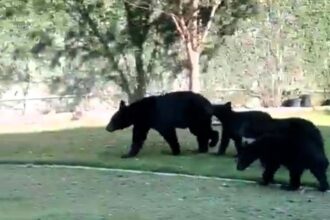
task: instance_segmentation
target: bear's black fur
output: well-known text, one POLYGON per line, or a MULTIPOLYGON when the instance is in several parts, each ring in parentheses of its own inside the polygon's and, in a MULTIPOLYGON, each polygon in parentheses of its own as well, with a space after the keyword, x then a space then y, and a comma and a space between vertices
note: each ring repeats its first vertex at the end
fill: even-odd
POLYGON ((290 177, 290 181, 289 185, 283 185, 282 188, 289 190, 297 190, 300 186, 300 180, 304 170, 309 169, 319 182, 319 191, 325 191, 329 189, 326 173, 329 163, 325 153, 323 140, 319 130, 312 122, 298 118, 289 118, 287 119, 276 119, 266 127, 267 133, 258 138, 253 142, 244 146, 238 155, 237 166, 237 170, 243 170, 249 166, 255 160, 260 159, 265 169, 262 176, 262 180, 261 184, 266 185, 273 181, 273 178, 275 173, 281 165, 285 166, 289 171, 290 177))
MULTIPOLYGON (((222 125, 222 136, 221 141, 219 145, 218 151, 218 155, 224 154, 228 146, 231 138, 234 141, 237 153, 239 152, 242 146, 242 138, 246 132, 244 130, 249 127, 258 124, 262 126, 266 121, 271 119, 271 117, 268 113, 260 111, 254 111, 236 112, 232 110, 231 102, 226 102, 228 103, 217 105, 213 105, 214 111, 214 115, 218 118, 222 125)), ((251 136, 248 138, 257 138, 252 136, 251 136)))
POLYGON ((328 99, 324 100, 321 104, 321 106, 329 106, 330 104, 330 99, 328 99))
POLYGON ((305 119, 296 117, 289 118, 284 118, 280 119, 276 118, 272 118, 268 120, 263 121, 263 123, 254 123, 252 122, 244 124, 241 132, 243 137, 248 138, 257 138, 267 134, 276 134, 280 135, 285 134, 295 135, 297 137, 303 133, 308 134, 308 132, 312 132, 316 129, 318 129, 313 123, 305 119))
POLYGON ((293 98, 291 99, 287 99, 282 102, 281 106, 284 107, 301 107, 301 98, 293 98))
POLYGON ((179 91, 165 94, 165 95, 145 97, 127 106, 124 101, 121 101, 119 109, 112 117, 106 128, 107 131, 112 132, 117 130, 126 128, 133 125, 133 138, 130 151, 126 154, 122 156, 124 158, 136 156, 142 147, 145 140, 146 140, 148 132, 151 128, 156 130, 160 133, 170 146, 173 155, 180 155, 180 147, 176 133, 176 128, 189 128, 190 132, 197 137, 198 147, 198 151, 205 154, 208 150, 208 144, 212 147, 216 145, 219 137, 218 132, 213 130, 211 126, 211 121, 213 113, 213 108, 211 103, 204 97, 202 95, 187 91, 179 91))

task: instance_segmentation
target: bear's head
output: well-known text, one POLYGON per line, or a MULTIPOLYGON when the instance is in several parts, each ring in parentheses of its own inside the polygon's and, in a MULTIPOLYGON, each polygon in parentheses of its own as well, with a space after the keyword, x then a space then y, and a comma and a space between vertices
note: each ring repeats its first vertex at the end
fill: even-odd
POLYGON ((110 121, 106 127, 106 130, 109 132, 114 132, 114 131, 123 129, 129 127, 132 123, 129 110, 129 106, 126 106, 125 102, 122 100, 121 99, 119 106, 119 108, 112 117, 110 121))
POLYGON ((239 152, 237 156, 237 170, 242 171, 246 169, 248 167, 256 160, 259 158, 259 151, 258 146, 254 143, 256 142, 251 142, 253 143, 247 144, 239 151, 239 152))
POLYGON ((228 119, 228 115, 229 117, 232 112, 232 109, 231 102, 228 102, 224 104, 213 105, 214 110, 214 114, 221 122, 228 119))

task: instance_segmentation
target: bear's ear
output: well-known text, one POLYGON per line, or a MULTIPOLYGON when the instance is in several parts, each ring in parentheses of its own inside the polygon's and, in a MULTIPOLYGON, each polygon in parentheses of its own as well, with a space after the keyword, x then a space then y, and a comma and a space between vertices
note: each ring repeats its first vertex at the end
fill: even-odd
POLYGON ((227 108, 231 109, 231 101, 228 101, 230 102, 225 103, 225 107, 227 107, 227 108))
POLYGON ((119 109, 124 109, 122 108, 126 107, 126 105, 125 101, 121 100, 120 102, 119 109))

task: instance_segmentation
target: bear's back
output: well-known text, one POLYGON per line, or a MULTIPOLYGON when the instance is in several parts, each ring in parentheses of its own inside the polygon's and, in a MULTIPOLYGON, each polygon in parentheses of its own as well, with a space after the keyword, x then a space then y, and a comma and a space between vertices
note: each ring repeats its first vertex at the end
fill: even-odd
POLYGON ((207 99, 200 95, 192 92, 186 91, 175 92, 169 93, 155 97, 155 107, 153 117, 153 121, 156 125, 161 124, 167 126, 174 126, 178 127, 183 128, 187 127, 193 120, 198 120, 199 117, 211 116, 213 111, 211 103, 207 99))

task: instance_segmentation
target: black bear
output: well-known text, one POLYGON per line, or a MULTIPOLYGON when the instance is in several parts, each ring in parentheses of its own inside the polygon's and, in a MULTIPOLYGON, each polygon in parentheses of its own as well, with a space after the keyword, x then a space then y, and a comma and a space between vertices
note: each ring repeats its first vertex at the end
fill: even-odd
POLYGON ((281 106, 284 107, 301 107, 301 98, 293 98, 291 99, 287 99, 282 102, 281 106))
MULTIPOLYGON (((237 153, 239 152, 242 146, 242 138, 246 132, 244 130, 249 127, 258 124, 262 125, 268 120, 272 118, 268 113, 260 111, 252 111, 236 112, 232 110, 231 102, 226 102, 228 103, 217 105, 213 105, 214 111, 214 115, 218 118, 222 125, 222 136, 220 144, 218 150, 218 155, 224 154, 228 146, 231 138, 234 141, 237 153)), ((255 138, 258 136, 251 136, 248 138, 255 138)))
POLYGON ((261 184, 266 185, 273 182, 274 175, 281 165, 289 169, 290 181, 288 185, 282 185, 282 188, 288 190, 298 190, 301 184, 300 180, 304 170, 309 169, 319 182, 319 191, 327 191, 329 187, 326 174, 329 162, 325 153, 323 140, 319 130, 312 122, 298 118, 289 118, 287 119, 274 119, 273 125, 269 126, 268 132, 258 138, 253 142, 245 146, 238 154, 237 169, 241 171, 245 169, 253 162, 258 159, 260 160, 264 167, 261 184))
POLYGON ((321 106, 329 106, 330 104, 330 99, 328 99, 324 100, 321 104, 321 106))
POLYGON ((120 102, 119 110, 114 114, 106 127, 107 131, 112 132, 117 130, 126 128, 133 125, 133 138, 130 151, 126 154, 122 156, 124 158, 133 157, 137 155, 142 147, 145 140, 146 140, 148 132, 151 128, 154 129, 160 133, 170 146, 173 155, 180 155, 180 147, 176 133, 176 128, 189 128, 190 132, 197 137, 198 147, 198 151, 201 153, 207 153, 209 144, 212 148, 217 144, 219 136, 217 131, 212 130, 211 121, 213 113, 213 108, 211 103, 206 98, 199 94, 188 91, 180 91, 168 93, 163 95, 146 97, 139 100, 127 106, 124 101, 120 102))

